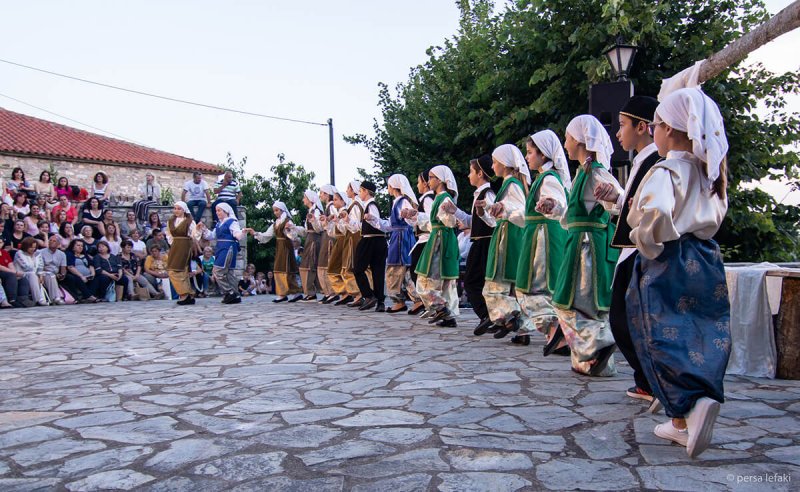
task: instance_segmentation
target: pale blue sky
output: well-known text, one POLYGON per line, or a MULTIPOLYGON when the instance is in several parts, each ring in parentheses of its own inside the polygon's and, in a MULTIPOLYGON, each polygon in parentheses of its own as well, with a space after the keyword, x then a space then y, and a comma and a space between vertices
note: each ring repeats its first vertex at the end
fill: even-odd
MULTIPOLYGON (((340 141, 343 134, 372 133, 372 119, 378 117, 377 84, 381 80, 391 86, 406 79, 411 67, 425 61, 427 47, 439 44, 457 31, 458 11, 453 0, 359 1, 273 1, 143 0, 127 3, 92 0, 19 2, 0 0, 4 21, 0 58, 106 83, 179 98, 262 113, 322 122, 334 118, 337 180, 340 184, 354 177, 356 167, 373 168, 368 152, 340 141)), ((328 128, 268 120, 185 106, 60 79, 0 63, 0 94, 4 94, 156 148, 213 163, 221 163, 229 150, 237 157, 248 156, 248 173, 266 173, 278 152, 316 172, 318 185, 328 181, 328 128)), ((798 63, 786 54, 800 45, 800 33, 792 33, 761 49, 755 57, 774 70, 796 70, 798 63)), ((86 128, 0 96, 1 107, 81 128, 86 128)), ((789 4, 789 0, 767 1, 772 13, 789 4)), ((792 108, 800 111, 800 100, 793 98, 792 108)))

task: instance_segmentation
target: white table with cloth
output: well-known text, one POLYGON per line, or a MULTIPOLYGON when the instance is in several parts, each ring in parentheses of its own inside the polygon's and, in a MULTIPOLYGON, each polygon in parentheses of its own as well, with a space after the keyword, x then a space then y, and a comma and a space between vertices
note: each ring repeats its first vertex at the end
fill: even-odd
POLYGON ((773 274, 783 271, 798 271, 798 269, 786 268, 770 263, 757 264, 726 264, 725 269, 731 307, 731 319, 730 326, 732 345, 731 353, 726 373, 731 374, 770 378, 776 378, 777 356, 773 318, 779 311, 783 278, 773 274))

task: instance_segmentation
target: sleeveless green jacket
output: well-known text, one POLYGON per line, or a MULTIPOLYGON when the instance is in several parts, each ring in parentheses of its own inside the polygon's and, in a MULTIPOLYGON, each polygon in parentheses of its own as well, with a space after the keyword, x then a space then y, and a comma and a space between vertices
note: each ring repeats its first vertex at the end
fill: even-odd
POLYGON ((531 293, 534 272, 533 268, 539 234, 539 230, 543 229, 545 242, 547 266, 546 270, 547 288, 552 293, 555 288, 561 263, 562 254, 566 243, 567 233, 561 226, 558 220, 548 219, 536 210, 538 192, 546 176, 554 176, 563 187, 560 176, 555 169, 551 169, 538 176, 529 193, 526 203, 525 227, 522 241, 520 259, 518 266, 515 288, 519 291, 526 293, 531 293))
MULTIPOLYGON (((575 292, 575 281, 580 262, 582 233, 588 232, 590 236, 590 247, 592 258, 592 280, 595 305, 599 311, 608 311, 611 299, 611 287, 616 263, 621 250, 609 246, 616 227, 601 204, 597 203, 591 211, 586 210, 583 200, 584 188, 589 180, 589 174, 581 168, 575 180, 569 197, 566 218, 567 239, 556 285, 553 294, 553 304, 562 309, 572 309, 575 292)), ((601 163, 593 162, 590 170, 603 168, 601 163)))
MULTIPOLYGON (((490 241, 486 268, 485 279, 490 281, 515 282, 517 275, 517 267, 520 251, 523 229, 511 223, 506 219, 498 219, 490 241), (497 271, 498 258, 503 253, 504 267, 502 272, 497 271)), ((496 202, 500 202, 513 182, 524 191, 524 187, 518 179, 511 177, 505 179, 496 197, 496 202)))
POLYGON ((437 217, 438 209, 445 199, 452 198, 446 191, 436 196, 430 209, 430 219, 432 230, 429 239, 425 245, 415 271, 419 275, 429 277, 434 254, 434 248, 437 243, 436 238, 440 239, 439 269, 442 280, 458 279, 460 254, 456 235, 453 229, 442 224, 437 217))

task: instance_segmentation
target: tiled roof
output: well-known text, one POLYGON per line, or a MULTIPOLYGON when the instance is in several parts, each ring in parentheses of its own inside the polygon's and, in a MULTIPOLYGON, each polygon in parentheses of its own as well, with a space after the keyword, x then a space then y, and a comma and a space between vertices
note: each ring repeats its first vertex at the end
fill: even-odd
POLYGON ((149 167, 218 173, 221 169, 215 165, 92 133, 0 108, 0 154, 23 154, 37 157, 54 158, 68 161, 73 160, 101 162, 123 165, 139 165, 149 167))

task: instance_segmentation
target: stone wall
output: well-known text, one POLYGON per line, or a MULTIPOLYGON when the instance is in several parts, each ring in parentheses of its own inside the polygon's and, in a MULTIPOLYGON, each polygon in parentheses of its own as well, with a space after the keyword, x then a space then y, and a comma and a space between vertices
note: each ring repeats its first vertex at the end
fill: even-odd
MULTIPOLYGON (((4 180, 10 179, 12 169, 16 167, 22 168, 28 181, 32 183, 38 180, 41 171, 55 171, 59 177, 65 177, 69 180, 70 184, 90 189, 94 175, 99 171, 105 172, 109 177, 109 184, 112 188, 112 202, 130 204, 138 199, 138 187, 145 182, 145 175, 148 171, 152 172, 163 189, 172 189, 175 200, 179 200, 185 182, 192 178, 192 171, 179 171, 140 166, 89 163, 80 162, 0 155, 0 174, 4 180)), ((216 180, 217 174, 204 174, 204 180, 211 186, 216 180)))

